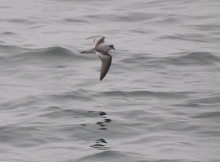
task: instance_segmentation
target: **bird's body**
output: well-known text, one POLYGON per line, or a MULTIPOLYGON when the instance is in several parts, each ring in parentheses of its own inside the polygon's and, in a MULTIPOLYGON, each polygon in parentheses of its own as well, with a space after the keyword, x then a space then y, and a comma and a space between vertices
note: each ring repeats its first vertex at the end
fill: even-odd
POLYGON ((114 46, 111 44, 105 44, 104 41, 105 37, 101 36, 93 36, 95 37, 86 38, 89 39, 94 39, 94 45, 92 49, 85 51, 79 52, 82 53, 86 53, 84 54, 92 53, 96 52, 95 53, 98 55, 102 62, 101 70, 100 75, 100 81, 104 78, 108 71, 111 65, 112 57, 108 52, 109 50, 114 49, 114 46))

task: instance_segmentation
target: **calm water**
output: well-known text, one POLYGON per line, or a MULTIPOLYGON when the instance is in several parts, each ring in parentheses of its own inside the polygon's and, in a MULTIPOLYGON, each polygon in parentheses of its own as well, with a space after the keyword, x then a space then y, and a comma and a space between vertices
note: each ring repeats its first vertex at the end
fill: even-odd
POLYGON ((127 0, 121 1, 111 0, 107 1, 91 0, 1 0, 0 5, 0 149, 0 161, 5 162, 129 162, 220 162, 220 156, 220 33, 220 0, 184 0, 180 1, 168 0, 127 0), (114 44, 116 51, 111 51, 113 62, 109 72, 103 81, 99 82, 99 74, 101 63, 96 55, 82 55, 78 52, 92 47, 92 41, 84 39, 95 35, 106 35, 106 42, 114 44))

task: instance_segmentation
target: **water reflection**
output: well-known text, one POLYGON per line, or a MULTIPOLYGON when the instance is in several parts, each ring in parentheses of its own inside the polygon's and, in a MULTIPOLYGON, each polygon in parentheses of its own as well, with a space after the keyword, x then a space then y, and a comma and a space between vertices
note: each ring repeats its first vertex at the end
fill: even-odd
MULTIPOLYGON (((103 121, 100 121, 96 123, 99 127, 99 130, 103 131, 104 130, 108 131, 107 130, 107 123, 110 123, 112 120, 108 118, 107 117, 107 113, 101 111, 100 113, 99 111, 99 115, 103 118, 103 121)), ((109 148, 110 147, 105 146, 107 145, 107 141, 103 138, 100 138, 95 141, 95 144, 91 145, 92 148, 95 148, 101 150, 105 150, 109 148)))

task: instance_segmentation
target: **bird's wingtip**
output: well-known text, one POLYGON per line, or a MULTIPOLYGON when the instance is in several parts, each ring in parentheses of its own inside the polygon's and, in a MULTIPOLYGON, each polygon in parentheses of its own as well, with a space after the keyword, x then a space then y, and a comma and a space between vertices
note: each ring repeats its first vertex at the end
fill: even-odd
POLYGON ((100 81, 102 81, 104 77, 102 76, 100 76, 100 81))

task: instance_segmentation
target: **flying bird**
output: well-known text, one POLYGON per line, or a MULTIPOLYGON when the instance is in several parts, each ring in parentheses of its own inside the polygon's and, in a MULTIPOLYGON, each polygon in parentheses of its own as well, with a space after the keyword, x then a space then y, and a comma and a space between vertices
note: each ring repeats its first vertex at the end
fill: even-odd
POLYGON ((115 50, 114 46, 111 44, 106 44, 104 41, 105 37, 103 36, 92 36, 94 37, 90 37, 86 39, 93 39, 93 44, 94 44, 93 48, 90 49, 85 51, 80 52, 80 53, 87 54, 92 53, 96 53, 98 55, 102 62, 100 74, 100 81, 104 78, 108 71, 111 65, 112 57, 108 52, 108 51, 113 49, 115 50))

